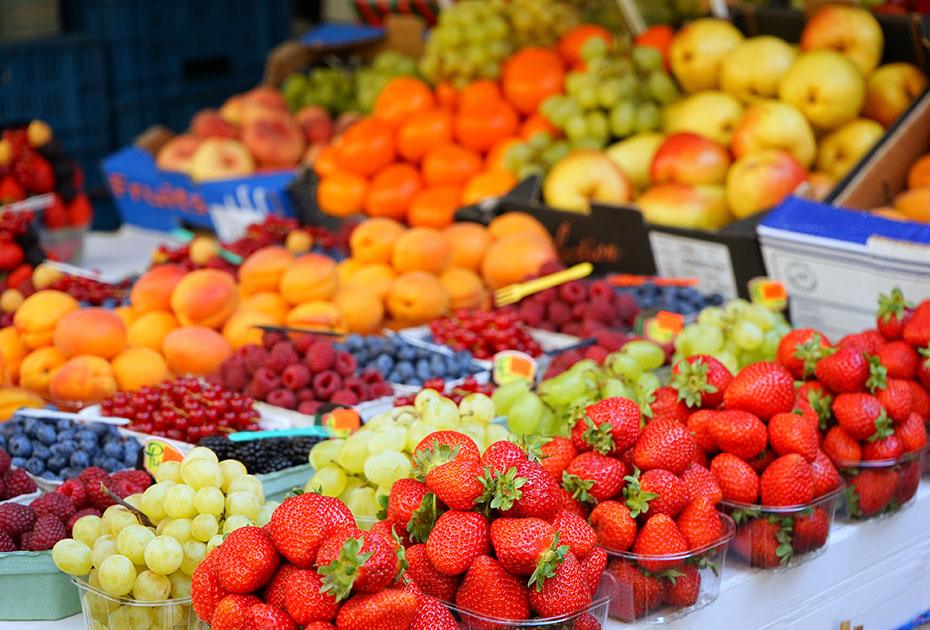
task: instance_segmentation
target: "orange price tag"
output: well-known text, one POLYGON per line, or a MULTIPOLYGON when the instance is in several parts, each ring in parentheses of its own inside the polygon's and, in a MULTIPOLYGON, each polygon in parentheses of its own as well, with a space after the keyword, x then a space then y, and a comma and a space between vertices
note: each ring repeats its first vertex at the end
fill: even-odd
POLYGON ((145 443, 144 448, 143 466, 147 472, 154 476, 157 469, 162 463, 170 461, 182 461, 184 456, 179 449, 169 442, 156 438, 148 438, 145 443))
POLYGON ((749 285, 750 296, 752 302, 773 310, 783 310, 787 305, 788 295, 783 283, 779 281, 775 281, 765 277, 761 277, 750 280, 749 285))
POLYGON ((659 311, 656 318, 660 326, 664 329, 669 331, 674 335, 678 334, 684 328, 684 318, 681 314, 664 311, 659 311))
POLYGON ((346 437, 351 434, 359 428, 361 423, 358 411, 354 409, 343 409, 334 409, 331 413, 322 416, 323 426, 328 428, 334 432, 338 437, 346 437))
POLYGON ((525 353, 513 350, 508 350, 496 354, 493 360, 493 381, 499 385, 517 380, 525 380, 534 383, 537 370, 537 363, 532 357, 525 353))

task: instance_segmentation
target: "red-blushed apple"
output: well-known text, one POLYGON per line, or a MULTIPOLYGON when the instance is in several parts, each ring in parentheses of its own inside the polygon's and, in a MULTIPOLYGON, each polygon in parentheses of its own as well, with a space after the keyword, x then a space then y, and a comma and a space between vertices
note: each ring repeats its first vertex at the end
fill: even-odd
POLYGON ((706 184, 721 185, 725 182, 727 171, 731 163, 729 152, 723 145, 691 132, 679 132, 668 136, 656 152, 651 165, 650 176, 654 184, 670 182, 684 184, 706 184))
POLYGON ((825 171, 838 180, 847 174, 859 161, 880 139, 885 131, 882 125, 873 120, 861 118, 845 124, 828 135, 821 140, 817 162, 818 170, 825 171))
POLYGON ((643 190, 650 185, 650 168, 654 155, 664 140, 666 136, 659 132, 639 132, 610 146, 605 151, 608 157, 616 163, 627 176, 633 186, 638 190, 643 190))
POLYGON ((862 115, 875 120, 887 127, 903 113, 914 99, 922 93, 928 84, 926 75, 914 65, 902 61, 881 66, 868 77, 862 115))
POLYGON ((228 97, 224 102, 220 108, 218 113, 227 122, 235 126, 241 125, 242 117, 242 107, 244 100, 244 95, 238 94, 228 97))
POLYGON ((251 154, 244 144, 238 140, 222 138, 209 138, 202 141, 191 158, 189 172, 190 176, 197 181, 205 181, 236 178, 252 174, 256 169, 255 163, 251 154))
POLYGON ((746 111, 735 130, 730 148, 736 158, 756 150, 768 148, 776 148, 788 151, 807 169, 816 157, 817 145, 814 133, 809 123, 802 113, 793 105, 773 100, 755 102, 746 111))
POLYGON ((746 104, 760 99, 773 98, 777 95, 778 82, 790 67, 798 53, 795 47, 776 37, 767 34, 746 39, 741 43, 723 59, 720 74, 720 86, 722 90, 734 96, 746 104))
POLYGON ((651 185, 636 201, 641 210, 646 221, 654 224, 689 229, 701 229, 710 230, 719 228, 731 222, 733 218, 727 207, 724 188, 716 185, 692 185, 672 183, 651 185))
POLYGON ((689 131, 703 136, 726 146, 730 144, 735 129, 744 112, 742 104, 731 95, 718 91, 707 91, 689 96, 662 109, 662 130, 667 134, 689 131))
POLYGON ((883 51, 884 38, 881 26, 872 13, 865 9, 845 4, 831 4, 822 7, 808 20, 801 34, 800 43, 801 49, 805 51, 828 49, 839 52, 849 58, 865 76, 879 65, 883 51))
POLYGON ((857 117, 861 111, 865 93, 865 81, 862 73, 848 58, 832 50, 814 50, 800 55, 779 83, 779 99, 795 106, 802 112, 814 128, 822 130, 833 129, 857 117))
POLYGON ((764 149, 747 154, 736 161, 728 173, 726 185, 726 198, 731 212, 738 220, 779 204, 783 199, 794 192, 802 182, 806 180, 807 174, 803 166, 787 152, 779 149, 764 149))
POLYGON ((213 109, 202 109, 195 114, 191 121, 190 127, 191 133, 202 138, 214 137, 237 138, 239 134, 238 129, 220 116, 217 110, 213 109))
POLYGON ((301 108, 295 113, 294 118, 298 125, 303 129, 307 144, 312 144, 322 142, 329 142, 332 138, 333 127, 331 118, 327 109, 317 105, 309 105, 301 108))
POLYGON ((590 202, 595 201, 608 204, 621 204, 629 202, 632 196, 632 186, 623 172, 604 152, 592 149, 575 149, 554 164, 545 178, 543 185, 543 194, 546 204, 557 209, 585 213, 590 210, 590 202))
POLYGON ((167 141, 158 152, 156 159, 156 166, 160 169, 170 171, 189 173, 192 157, 203 141, 203 138, 188 134, 180 134, 167 141))
POLYGON ((672 39, 668 51, 668 59, 672 72, 685 92, 691 93, 718 88, 719 67, 724 57, 744 39, 742 33, 728 21, 714 18, 701 18, 693 21, 681 28, 672 39))

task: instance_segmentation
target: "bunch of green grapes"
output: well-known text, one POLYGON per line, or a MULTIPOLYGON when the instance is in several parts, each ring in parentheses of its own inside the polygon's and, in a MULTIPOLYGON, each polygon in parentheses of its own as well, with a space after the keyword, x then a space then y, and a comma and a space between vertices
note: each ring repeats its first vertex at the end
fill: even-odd
POLYGON ((416 59, 395 51, 382 51, 375 56, 370 66, 364 66, 355 71, 355 86, 357 103, 360 111, 370 113, 378 96, 385 85, 393 79, 400 76, 417 76, 418 72, 416 59))
MULTIPOLYGON (((648 25, 677 23, 689 18, 696 18, 704 14, 705 10, 700 0, 635 0, 634 4, 638 8, 642 18, 648 25)), ((585 22, 600 24, 613 32, 625 31, 629 26, 616 0, 570 0, 572 4, 579 9, 585 22)), ((757 2, 750 0, 753 4, 757 2)))
POLYGON ((565 94, 552 96, 541 104, 540 111, 554 125, 562 130, 575 147, 603 148, 613 139, 621 139, 638 132, 648 131, 658 128, 661 122, 661 106, 674 102, 680 95, 676 84, 664 68, 664 60, 660 51, 651 47, 637 46, 628 52, 619 44, 609 44, 599 38, 590 38, 583 47, 582 55, 586 63, 585 71, 570 71, 565 78, 565 94))
POLYGON ((503 159, 503 167, 512 172, 519 182, 533 175, 543 176, 551 167, 571 150, 571 144, 563 139, 555 141, 545 132, 535 133, 528 141, 514 143, 506 152, 503 159))
POLYGON ((388 495, 393 484, 399 479, 410 477, 413 469, 412 453, 423 438, 438 430, 454 430, 469 435, 481 451, 494 442, 508 438, 509 432, 505 425, 492 423, 496 415, 494 403, 490 397, 480 393, 470 393, 457 404, 432 389, 424 389, 415 396, 413 405, 395 407, 370 419, 363 427, 345 439, 331 439, 319 443, 310 450, 309 461, 316 471, 304 487, 308 491, 318 491, 326 496, 337 497, 344 502, 358 519, 366 520, 375 518, 380 508, 378 496, 388 495))
POLYGON ((284 82, 281 89, 291 111, 296 111, 307 105, 319 105, 329 110, 331 114, 337 115, 346 111, 356 111, 358 108, 354 75, 354 71, 346 67, 317 66, 311 69, 307 74, 297 73, 290 75, 284 82))
POLYGON ((712 355, 720 361, 734 374, 747 365, 761 361, 771 361, 775 358, 779 341, 792 328, 781 313, 741 299, 734 299, 722 307, 707 307, 698 314, 696 323, 685 326, 673 342, 676 351, 673 361, 696 354, 712 355))
POLYGON ((154 484, 141 494, 130 495, 125 501, 148 518, 152 525, 144 524, 135 512, 119 504, 106 509, 102 516, 85 515, 74 523, 71 538, 60 540, 52 549, 53 561, 62 572, 77 576, 86 576, 89 585, 115 598, 127 598, 135 601, 123 606, 90 591, 86 594, 88 612, 95 621, 105 627, 145 628, 150 627, 186 627, 191 612, 187 604, 152 607, 139 606, 137 603, 189 598, 193 571, 210 551, 222 542, 224 535, 240 527, 266 524, 278 502, 265 503, 261 480, 246 473, 245 465, 236 460, 218 461, 212 450, 197 446, 180 462, 164 462, 157 470, 154 484))
POLYGON ((550 47, 555 45, 563 34, 580 23, 580 12, 572 4, 563 0, 511 0, 508 13, 513 33, 513 40, 518 48, 529 46, 537 46, 550 47))
POLYGON ((500 64, 513 52, 512 31, 508 17, 507 4, 502 0, 464 0, 440 12, 436 26, 430 32, 419 67, 422 75, 434 84, 447 79, 460 88, 475 78, 497 79, 500 74, 500 64))

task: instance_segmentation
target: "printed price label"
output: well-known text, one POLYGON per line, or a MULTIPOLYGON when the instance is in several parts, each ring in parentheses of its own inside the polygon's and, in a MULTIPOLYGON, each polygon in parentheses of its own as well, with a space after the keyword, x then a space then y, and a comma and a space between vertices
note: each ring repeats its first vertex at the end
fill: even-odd
POLYGON ((773 310, 782 310, 787 307, 788 297, 784 284, 780 281, 772 280, 766 277, 759 277, 750 281, 748 286, 752 302, 773 310))
POLYGON ((172 461, 182 461, 184 456, 179 449, 166 441, 156 438, 148 438, 144 445, 143 467, 154 477, 155 473, 160 465, 165 462, 172 461))
POLYGON ((507 350, 495 355, 493 361, 493 381, 499 385, 518 380, 525 380, 534 383, 537 370, 537 363, 532 357, 525 353, 513 350, 507 350))
POLYGON ((645 321, 643 327, 643 333, 646 338, 661 344, 666 344, 671 342, 681 331, 684 325, 684 317, 680 314, 663 311, 659 311, 656 316, 645 321))
POLYGON ((339 437, 343 438, 349 436, 359 428, 361 423, 358 411, 354 409, 347 409, 339 408, 322 416, 322 425, 329 429, 339 437))

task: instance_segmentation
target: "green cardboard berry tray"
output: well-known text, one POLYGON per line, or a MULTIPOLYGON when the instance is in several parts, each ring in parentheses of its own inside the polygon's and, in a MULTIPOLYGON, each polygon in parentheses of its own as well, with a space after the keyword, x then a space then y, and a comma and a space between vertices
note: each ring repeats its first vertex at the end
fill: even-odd
POLYGON ((40 620, 57 620, 81 613, 81 603, 77 588, 72 584, 69 576, 59 570, 53 562, 51 551, 30 552, 26 551, 0 553, 0 620, 9 621, 40 620))

